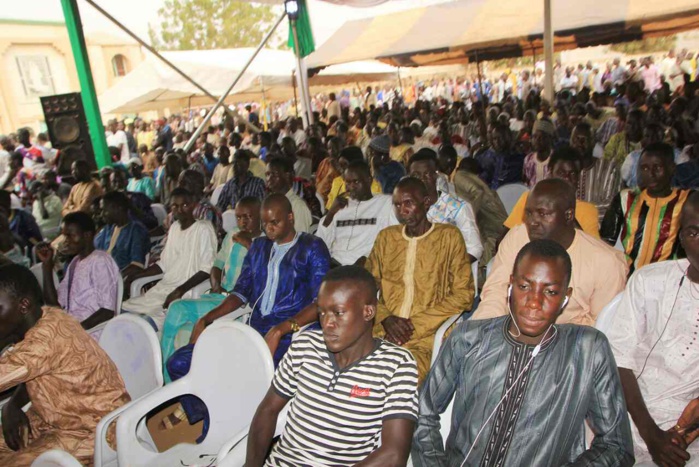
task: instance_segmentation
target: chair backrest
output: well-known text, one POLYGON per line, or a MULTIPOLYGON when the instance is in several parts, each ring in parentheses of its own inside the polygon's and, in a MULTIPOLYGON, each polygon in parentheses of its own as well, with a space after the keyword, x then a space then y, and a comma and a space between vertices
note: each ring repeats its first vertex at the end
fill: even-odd
POLYGON ((475 293, 478 294, 478 285, 479 261, 476 261, 471 263, 471 270, 474 286, 475 293))
POLYGON ((510 214, 521 195, 530 189, 526 185, 517 183, 503 185, 496 190, 496 191, 508 214, 510 214))
POLYGON ((595 328, 602 332, 606 334, 610 329, 616 312, 623 296, 623 292, 620 292, 606 305, 598 315, 595 324, 595 328))
POLYGON ((210 198, 210 201, 212 205, 216 206, 220 197, 220 195, 224 187, 224 183, 215 188, 210 198))
POLYGON ((494 257, 490 259, 486 266, 486 281, 488 276, 489 276, 493 266, 495 257, 494 259, 494 257))
POLYGON ((222 215, 222 222, 224 231, 228 233, 237 228, 237 220, 235 215, 235 211, 231 210, 226 210, 222 215))
POLYGON ((101 334, 99 343, 116 365, 123 379, 130 397, 134 400, 163 385, 162 364, 162 356, 157 335, 146 319, 130 314, 122 314, 109 321, 101 334))
POLYGON ((34 460, 31 465, 33 467, 80 467, 83 465, 70 454, 60 449, 54 449, 45 452, 34 460))
MULTIPOLYGON (((43 291, 43 273, 42 264, 38 263, 31 267, 30 269, 38 281, 40 286, 43 291)), ((59 279, 57 274, 54 270, 53 274, 54 284, 57 288, 59 284, 59 279)))
POLYGON ((235 321, 222 321, 218 320, 211 325, 201 335, 194 349, 190 373, 181 380, 187 378, 192 386, 192 393, 201 399, 207 406, 210 419, 210 428, 204 443, 216 445, 218 449, 236 433, 249 424, 257 408, 270 386, 274 371, 273 359, 265 340, 259 333, 249 326, 235 321))
POLYGON ((123 278, 120 274, 117 279, 117 298, 115 310, 114 309, 115 316, 120 314, 121 310, 122 300, 123 302, 124 288, 123 278))
POLYGON ((163 225, 164 221, 167 216, 167 211, 164 205, 159 203, 155 203, 151 205, 151 207, 159 225, 163 225))

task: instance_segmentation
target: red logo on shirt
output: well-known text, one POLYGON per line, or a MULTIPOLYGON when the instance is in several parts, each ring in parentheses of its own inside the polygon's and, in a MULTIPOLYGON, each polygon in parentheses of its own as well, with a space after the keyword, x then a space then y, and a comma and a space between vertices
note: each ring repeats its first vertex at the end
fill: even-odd
POLYGON ((370 388, 362 388, 357 385, 355 385, 351 390, 350 397, 369 397, 370 395, 370 388))

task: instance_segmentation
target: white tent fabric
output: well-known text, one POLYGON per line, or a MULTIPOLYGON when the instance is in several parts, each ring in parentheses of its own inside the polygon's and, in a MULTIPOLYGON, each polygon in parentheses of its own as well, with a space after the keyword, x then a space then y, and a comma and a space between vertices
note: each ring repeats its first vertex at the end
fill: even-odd
MULTIPOLYGON (((142 63, 99 97, 100 109, 107 114, 131 113, 191 106, 209 105, 214 103, 199 90, 166 65, 152 56, 142 63)), ((295 69, 295 59, 291 51, 262 49, 227 99, 227 103, 258 101, 263 98, 269 102, 293 98, 292 74, 295 69)), ((252 48, 166 52, 162 54, 216 97, 222 95, 253 52, 252 48)), ((310 79, 310 86, 319 86, 371 81, 385 81, 396 77, 395 67, 374 61, 343 64, 326 68, 310 79)))
MULTIPOLYGON (((473 60, 476 50, 482 59, 543 53, 543 0, 457 0, 452 2, 418 8, 347 22, 316 51, 307 58, 309 68, 360 60, 377 59, 399 66, 438 65, 473 60)), ((657 0, 557 0, 552 3, 552 19, 555 35, 554 44, 557 50, 635 39, 678 32, 699 26, 699 2, 695 0, 675 0, 668 2, 657 0)))

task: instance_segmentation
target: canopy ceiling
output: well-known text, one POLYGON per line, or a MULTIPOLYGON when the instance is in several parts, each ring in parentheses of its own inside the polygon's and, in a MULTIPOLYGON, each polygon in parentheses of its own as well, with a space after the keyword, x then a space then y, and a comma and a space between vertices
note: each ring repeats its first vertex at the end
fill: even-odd
MULTIPOLYGON (((360 60, 377 59, 396 66, 437 65, 475 61, 477 53, 479 59, 495 59, 543 53, 543 0, 457 0, 452 2, 418 8, 347 22, 328 39, 322 46, 307 58, 309 68, 360 60)), ((554 0, 552 18, 555 36, 554 45, 556 51, 671 34, 699 27, 699 2, 695 0, 554 0)))
MULTIPOLYGON (((214 102, 177 73, 155 58, 150 57, 98 97, 103 113, 132 113, 169 108, 210 105, 214 102)), ((296 63, 292 51, 262 49, 225 102, 231 103, 267 100, 271 102, 293 98, 292 77, 296 63)), ((216 97, 223 94, 254 50, 250 48, 233 49, 163 52, 164 56, 216 97)), ((364 61, 328 67, 308 80, 312 87, 353 83, 386 81, 395 79, 396 71, 394 67, 375 61, 364 61)))

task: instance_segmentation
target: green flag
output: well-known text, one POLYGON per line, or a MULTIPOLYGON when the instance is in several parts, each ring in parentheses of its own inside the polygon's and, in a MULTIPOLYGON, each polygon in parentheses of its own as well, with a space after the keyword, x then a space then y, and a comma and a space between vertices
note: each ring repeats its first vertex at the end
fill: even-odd
MULTIPOLYGON (((308 11, 305 0, 298 0, 299 10, 298 20, 296 20, 297 32, 300 45, 300 56, 305 57, 312 53, 315 49, 315 45, 308 11)), ((288 39, 288 46, 296 52, 296 47, 294 43, 294 37, 292 29, 290 24, 288 39)))

